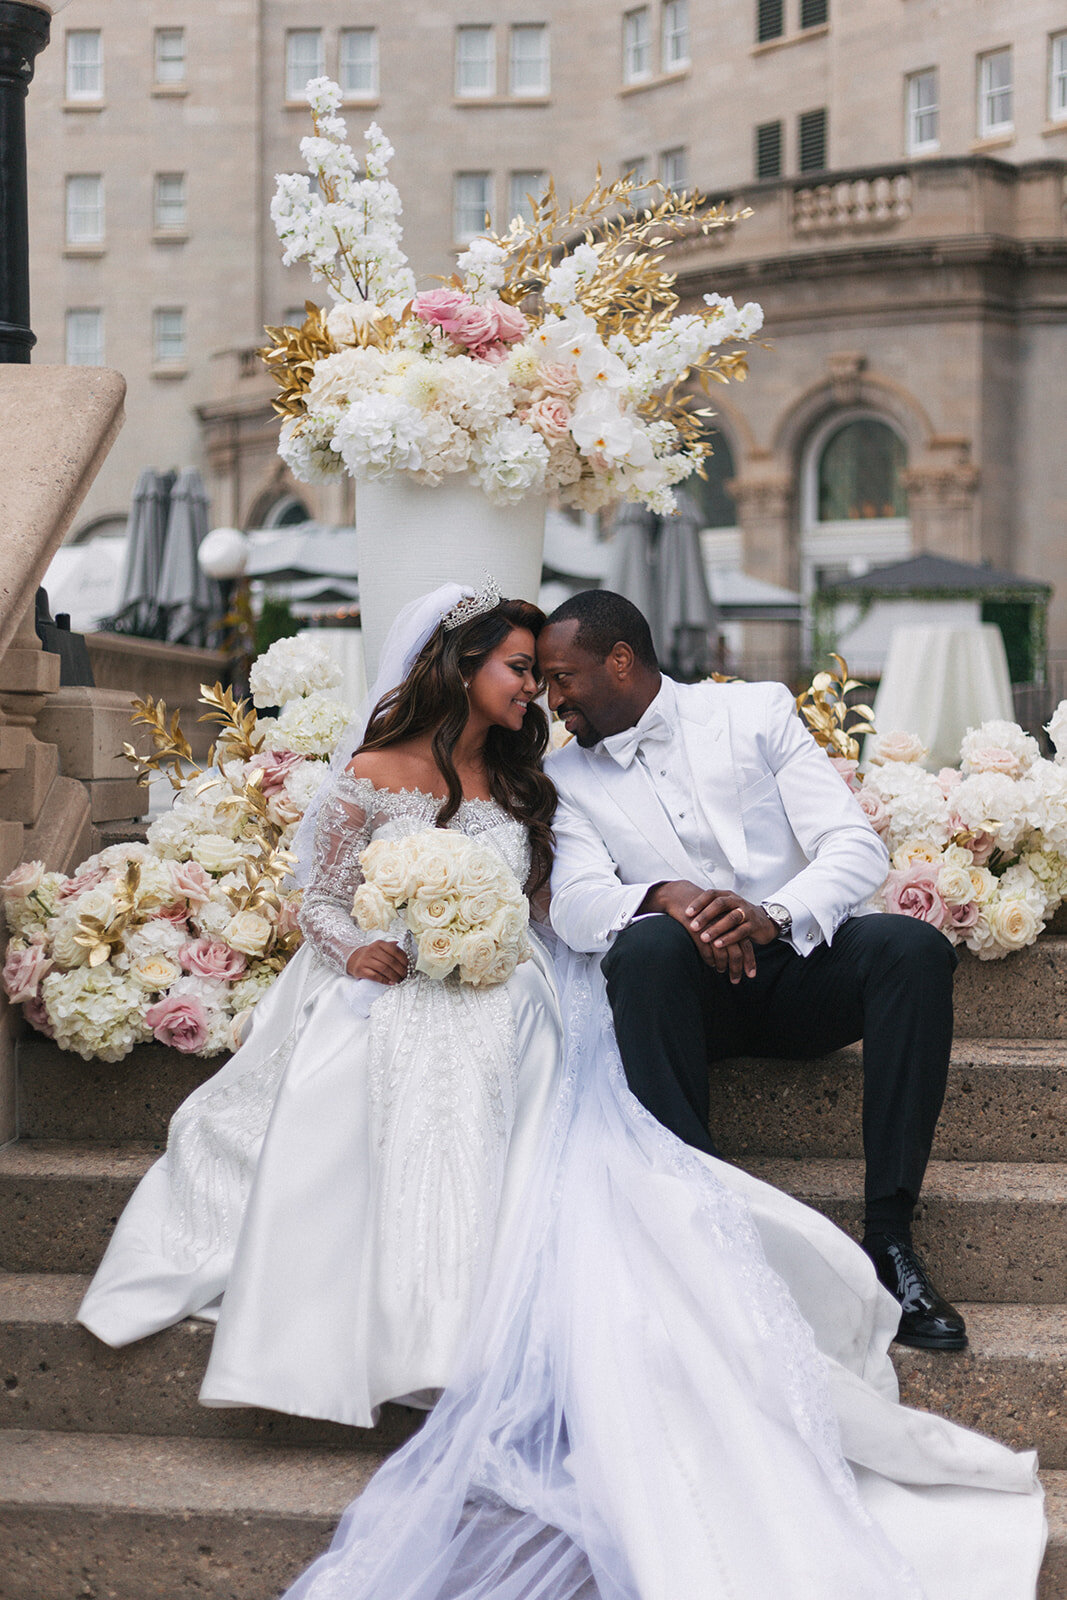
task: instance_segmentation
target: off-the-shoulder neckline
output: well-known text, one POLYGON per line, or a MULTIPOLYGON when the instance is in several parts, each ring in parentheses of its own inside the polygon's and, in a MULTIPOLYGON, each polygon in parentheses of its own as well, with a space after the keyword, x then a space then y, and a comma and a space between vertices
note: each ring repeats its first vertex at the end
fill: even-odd
MULTIPOLYGON (((363 786, 373 793, 396 799, 413 798, 430 801, 439 808, 446 803, 447 797, 440 797, 418 788, 401 787, 398 791, 377 784, 369 776, 352 774, 346 767, 340 775, 346 782, 355 787, 363 786)), ((465 806, 487 806, 499 810, 503 809, 494 798, 464 797, 460 803, 461 808, 465 806)))

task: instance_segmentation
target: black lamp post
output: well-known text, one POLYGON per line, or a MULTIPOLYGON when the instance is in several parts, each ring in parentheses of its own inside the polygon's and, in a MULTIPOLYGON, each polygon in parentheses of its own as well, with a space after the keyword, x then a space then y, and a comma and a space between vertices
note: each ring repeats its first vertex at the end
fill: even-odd
POLYGON ((37 55, 49 41, 51 11, 59 6, 44 6, 20 0, 0 0, 0 363, 28 363, 35 338, 30 327, 29 254, 25 102, 37 55))

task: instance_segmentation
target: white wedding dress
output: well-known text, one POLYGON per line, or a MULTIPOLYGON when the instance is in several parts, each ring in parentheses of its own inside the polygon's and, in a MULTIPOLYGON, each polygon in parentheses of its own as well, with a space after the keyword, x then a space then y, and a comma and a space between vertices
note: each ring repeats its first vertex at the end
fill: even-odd
MULTIPOLYGON (((113 1345, 140 1337, 223 1298, 201 1398, 210 1405, 253 1404, 366 1425, 382 1400, 444 1389, 422 1430, 384 1466, 342 1520, 333 1547, 296 1582, 288 1600, 1035 1600, 1045 1534, 1036 1459, 899 1404, 888 1348, 899 1313, 861 1250, 822 1217, 738 1170, 684 1146, 641 1108, 626 1088, 597 961, 542 947, 500 990, 475 991, 414 976, 363 1004, 366 988, 343 975, 344 956, 362 937, 348 915, 366 841, 432 826, 439 802, 416 793, 394 795, 342 775, 323 804, 303 919, 309 940, 256 1010, 251 1040, 175 1114, 167 1151, 133 1195, 80 1312, 85 1324, 113 1345)), ((521 882, 529 869, 525 831, 491 802, 466 802, 451 825, 494 844, 521 882)))

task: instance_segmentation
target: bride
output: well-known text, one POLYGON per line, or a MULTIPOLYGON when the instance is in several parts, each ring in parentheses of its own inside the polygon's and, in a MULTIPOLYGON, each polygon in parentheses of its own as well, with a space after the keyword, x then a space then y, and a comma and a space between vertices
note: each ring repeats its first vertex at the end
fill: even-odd
POLYGON ((412 975, 395 943, 359 933, 349 914, 367 841, 443 825, 489 842, 531 889, 546 876, 552 793, 536 764, 546 738, 532 662, 539 612, 448 587, 400 616, 374 693, 400 685, 343 747, 314 825, 314 859, 302 917, 308 942, 258 1007, 250 1040, 175 1116, 166 1154, 133 1196, 80 1313, 92 1331, 118 1345, 195 1311, 219 1316, 201 1398, 208 1404, 258 1404, 366 1425, 383 1399, 444 1391, 421 1431, 384 1466, 343 1518, 332 1548, 292 1588, 289 1600, 853 1600, 1034 1600, 1045 1535, 1035 1459, 899 1404, 888 1348, 900 1312, 861 1250, 822 1217, 724 1163, 678 1142, 627 1091, 597 963, 535 939, 535 956, 494 990, 412 975))

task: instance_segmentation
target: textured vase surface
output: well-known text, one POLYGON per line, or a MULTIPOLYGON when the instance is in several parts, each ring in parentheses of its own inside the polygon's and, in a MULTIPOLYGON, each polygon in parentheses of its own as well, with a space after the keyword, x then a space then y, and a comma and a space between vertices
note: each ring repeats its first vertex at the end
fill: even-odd
POLYGON ((449 581, 480 587, 489 571, 505 597, 537 600, 541 580, 546 504, 545 496, 529 496, 513 507, 496 507, 465 474, 453 474, 436 487, 420 485, 401 473, 392 477, 359 484, 356 491, 359 591, 368 679, 373 682, 381 647, 392 621, 405 604, 449 581))

